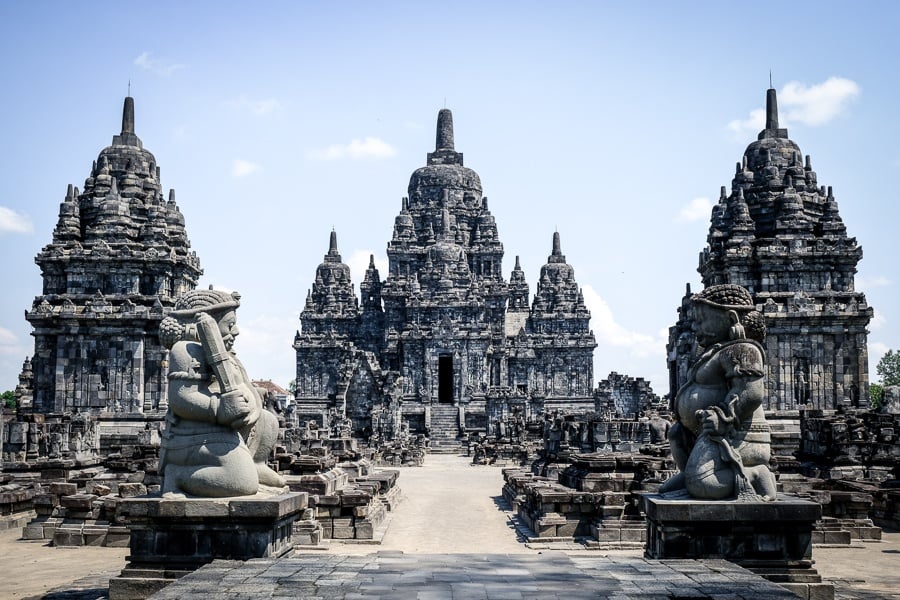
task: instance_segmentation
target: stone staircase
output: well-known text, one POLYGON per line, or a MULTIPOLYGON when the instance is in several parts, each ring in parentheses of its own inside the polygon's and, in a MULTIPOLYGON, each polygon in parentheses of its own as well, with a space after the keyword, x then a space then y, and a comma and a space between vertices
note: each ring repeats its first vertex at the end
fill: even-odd
POLYGON ((447 404, 435 404, 430 407, 430 448, 432 453, 451 454, 460 452, 465 448, 459 437, 459 410, 456 406, 447 404))

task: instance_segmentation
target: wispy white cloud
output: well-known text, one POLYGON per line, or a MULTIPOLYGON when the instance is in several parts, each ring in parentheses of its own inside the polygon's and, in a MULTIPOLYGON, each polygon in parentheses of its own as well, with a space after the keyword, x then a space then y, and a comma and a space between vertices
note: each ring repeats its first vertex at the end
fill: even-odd
POLYGON ((882 275, 872 277, 860 276, 855 277, 855 288, 863 291, 878 287, 886 287, 892 285, 893 282, 887 277, 882 275))
POLYGON ((582 290, 586 306, 591 311, 591 326, 599 344, 606 344, 625 349, 633 356, 641 358, 664 352, 667 337, 662 333, 658 333, 656 337, 652 335, 629 330, 617 323, 609 306, 603 298, 589 285, 583 285, 582 290))
POLYGON ((237 98, 226 102, 226 105, 234 108, 247 111, 256 116, 266 116, 275 113, 283 108, 282 102, 274 98, 269 98, 253 100, 245 95, 242 95, 237 98))
POLYGON ((134 64, 145 70, 156 74, 165 77, 169 76, 178 70, 185 68, 185 65, 177 63, 169 62, 158 59, 152 57, 150 52, 144 52, 134 60, 134 64))
POLYGON ((15 344, 19 341, 13 332, 3 327, 0 327, 0 345, 6 346, 11 344, 15 344))
POLYGON ((0 326, 0 355, 5 356, 21 356, 23 359, 27 351, 27 350, 14 333, 10 330, 0 326))
POLYGON ((874 312, 873 317, 868 326, 870 331, 878 331, 882 329, 888 321, 881 310, 876 309, 872 312, 874 312))
POLYGON ((245 177, 260 171, 261 167, 257 164, 243 159, 235 159, 232 163, 232 167, 231 172, 232 176, 238 178, 245 177))
POLYGON ((681 208, 675 220, 680 223, 688 223, 702 221, 709 219, 713 203, 709 198, 703 197, 698 197, 693 199, 686 205, 681 208))
POLYGON ((868 347, 870 374, 870 380, 873 381, 877 378, 875 367, 881 359, 891 348, 886 343, 869 341, 868 347))
POLYGON ((24 214, 15 211, 7 207, 0 206, 0 235, 7 233, 18 233, 25 234, 33 232, 33 226, 28 216, 24 214))
POLYGON ((749 114, 747 118, 734 120, 730 121, 726 127, 738 136, 742 137, 749 132, 756 132, 762 130, 765 126, 765 109, 754 109, 749 114))
MULTIPOLYGON (((861 93, 861 87, 852 80, 840 77, 831 77, 822 83, 809 85, 794 81, 787 83, 778 94, 779 114, 779 122, 781 127, 788 127, 795 123, 811 126, 825 125, 846 111, 851 104, 861 93)), ((733 120, 727 124, 727 128, 742 137, 747 134, 761 130, 765 125, 765 109, 759 108, 751 111, 747 118, 733 120)))
POLYGON ((779 95, 779 103, 788 108, 784 115, 788 123, 798 122, 811 126, 818 126, 828 123, 846 110, 852 101, 859 96, 861 90, 858 84, 851 80, 839 77, 831 77, 824 82, 811 86, 807 86, 799 82, 790 82, 786 84, 779 95))
POLYGON ((348 158, 353 159, 365 159, 369 158, 380 159, 392 157, 396 154, 396 150, 385 141, 375 137, 366 137, 362 139, 355 139, 346 144, 333 144, 323 149, 310 151, 306 154, 310 158, 325 160, 331 160, 348 158))
POLYGON ((282 386, 295 378, 295 357, 291 348, 295 333, 300 327, 299 314, 289 315, 275 315, 263 314, 248 318, 242 316, 239 310, 238 319, 239 335, 235 342, 235 351, 247 369, 251 379, 268 379, 282 386))

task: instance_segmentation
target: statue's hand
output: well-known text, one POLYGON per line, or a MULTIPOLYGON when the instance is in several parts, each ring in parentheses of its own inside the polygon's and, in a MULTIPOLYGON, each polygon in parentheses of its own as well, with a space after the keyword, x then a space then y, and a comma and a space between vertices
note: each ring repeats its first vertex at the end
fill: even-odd
POLYGON ((261 413, 260 407, 255 403, 251 401, 252 406, 249 413, 243 417, 239 418, 230 424, 233 429, 240 430, 255 425, 259 418, 261 413))
POLYGON ((724 436, 727 431, 729 423, 717 409, 709 408, 696 411, 696 417, 701 425, 701 434, 720 436, 724 436))
POLYGON ((253 411, 255 407, 251 397, 243 391, 240 389, 225 393, 220 396, 216 419, 218 423, 236 428, 241 428, 239 422, 244 421, 253 411))

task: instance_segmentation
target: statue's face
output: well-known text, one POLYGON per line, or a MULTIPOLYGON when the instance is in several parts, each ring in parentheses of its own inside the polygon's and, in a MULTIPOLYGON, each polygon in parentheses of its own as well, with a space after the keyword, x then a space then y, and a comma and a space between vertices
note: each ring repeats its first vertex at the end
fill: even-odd
POLYGON ((703 347, 707 347, 715 343, 728 340, 730 328, 732 324, 728 312, 701 302, 695 302, 693 306, 693 331, 699 345, 703 347))
POLYGON ((233 347, 235 338, 239 335, 239 330, 236 324, 236 313, 234 310, 230 310, 219 318, 218 323, 223 342, 224 342, 226 349, 230 351, 233 347))

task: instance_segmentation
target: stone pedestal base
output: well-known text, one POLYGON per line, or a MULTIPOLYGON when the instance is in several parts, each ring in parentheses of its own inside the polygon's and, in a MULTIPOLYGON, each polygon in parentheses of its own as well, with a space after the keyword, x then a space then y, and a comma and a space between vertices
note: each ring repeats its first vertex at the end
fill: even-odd
POLYGON ((647 541, 645 556, 655 559, 727 559, 787 588, 801 597, 819 600, 831 600, 834 596, 833 585, 824 582, 813 567, 812 552, 812 534, 815 523, 821 516, 821 506, 816 503, 780 495, 775 502, 754 502, 683 500, 668 500, 656 495, 645 495, 644 504, 647 521, 647 541))
POLYGON ((293 547, 292 531, 294 522, 307 506, 308 495, 304 493, 289 493, 275 496, 223 498, 216 499, 140 497, 123 500, 118 509, 130 528, 130 553, 126 567, 118 577, 110 580, 110 600, 133 600, 147 598, 173 581, 216 559, 247 560, 253 558, 276 558, 289 553, 293 547))

